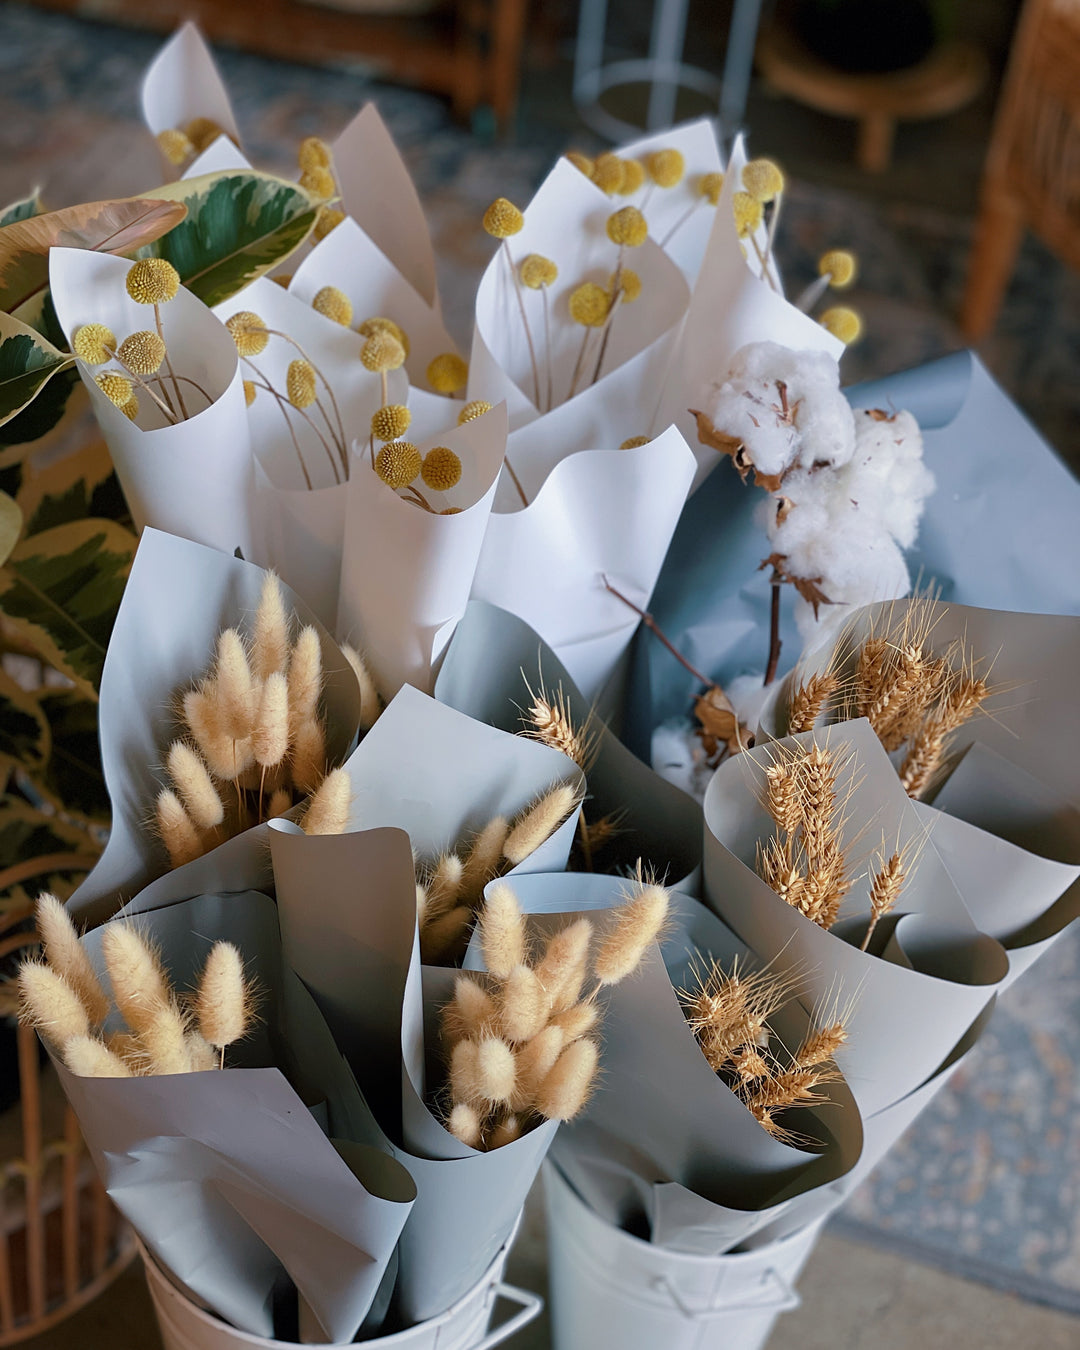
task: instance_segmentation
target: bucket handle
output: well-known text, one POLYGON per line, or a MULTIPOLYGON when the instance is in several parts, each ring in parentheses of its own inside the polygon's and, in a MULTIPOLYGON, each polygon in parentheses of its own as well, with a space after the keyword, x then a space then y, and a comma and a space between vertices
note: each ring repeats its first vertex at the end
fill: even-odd
POLYGON ((732 1314, 763 1312, 778 1313, 794 1310, 801 1305, 801 1298, 795 1289, 777 1269, 770 1267, 763 1273, 761 1285, 771 1283, 772 1287, 768 1296, 761 1299, 748 1302, 719 1304, 707 1308, 695 1309, 685 1303, 677 1290, 666 1277, 660 1276, 653 1280, 652 1286, 655 1290, 666 1293, 681 1314, 689 1321, 698 1322, 732 1314))
POLYGON ((496 1299, 501 1298, 518 1306, 519 1311, 506 1322, 486 1335, 484 1339, 476 1344, 473 1350, 491 1350, 508 1339, 535 1319, 543 1309, 543 1299, 531 1292, 503 1282, 495 1283, 493 1292, 496 1299))

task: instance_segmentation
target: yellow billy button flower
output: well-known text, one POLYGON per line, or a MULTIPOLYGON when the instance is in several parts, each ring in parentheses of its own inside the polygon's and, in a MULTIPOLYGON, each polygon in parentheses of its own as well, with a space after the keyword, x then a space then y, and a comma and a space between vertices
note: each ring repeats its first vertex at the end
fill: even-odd
POLYGON ((626 159, 622 161, 624 170, 622 183, 619 189, 619 195, 628 196, 633 195, 643 186, 645 179, 645 170, 640 161, 632 159, 626 159))
POLYGON ((120 410, 130 421, 134 422, 138 415, 139 409, 139 405, 137 397, 133 392, 131 397, 126 403, 122 405, 120 410))
POLYGON ((752 234, 760 227, 763 217, 763 211, 761 201, 743 190, 733 193, 732 203, 737 234, 740 239, 752 234))
POLYGON ((257 314, 251 311, 237 311, 226 320, 226 326, 241 357, 251 357, 259 355, 266 349, 269 341, 269 334, 264 320, 257 314))
POLYGON ((364 320, 358 325, 358 332, 365 337, 371 337, 377 332, 390 333, 401 345, 407 358, 410 351, 410 346, 408 338, 404 331, 396 322, 389 318, 381 316, 375 316, 364 320))
POLYGON ((98 323, 90 323, 81 326, 74 334, 72 345, 75 355, 91 366, 103 364, 110 359, 116 347, 115 335, 106 325, 98 323))
POLYGON ((863 328, 862 320, 855 310, 842 306, 836 306, 826 310, 820 315, 819 322, 829 332, 846 345, 854 343, 861 335, 863 328))
POLYGON ((376 458, 376 473, 389 486, 394 489, 399 489, 411 484, 421 472, 422 458, 419 449, 410 442, 398 440, 384 445, 376 458))
POLYGON ((136 261, 128 271, 126 279, 126 290, 131 299, 140 304, 162 304, 172 300, 180 287, 180 278, 176 268, 164 258, 153 257, 136 261))
POLYGON ((708 200, 711 205, 717 205, 724 181, 724 176, 722 172, 715 171, 701 175, 698 181, 698 192, 700 196, 708 200))
POLYGON ((346 327, 351 325, 353 314, 353 307, 347 295, 336 287, 329 285, 318 290, 312 301, 312 306, 316 311, 334 322, 346 327))
MULTIPOLYGON (((620 275, 620 285, 622 293, 622 304, 632 304, 641 294, 642 284, 640 276, 630 268, 623 268, 620 275)), ((614 272, 609 279, 609 290, 614 291, 616 278, 614 272)))
POLYGON ((628 438, 619 446, 620 450, 627 450, 641 447, 649 443, 651 438, 643 435, 639 435, 628 438))
POLYGON ((681 152, 673 148, 667 148, 650 153, 646 160, 646 167, 651 178, 660 188, 670 188, 676 186, 683 178, 685 171, 685 159, 681 152))
POLYGON ((759 158, 747 162, 742 171, 742 184, 746 191, 762 203, 769 203, 783 190, 785 183, 784 176, 778 165, 772 161, 764 158, 759 158))
POLYGON ((316 372, 308 360, 298 358, 289 363, 286 380, 286 392, 290 403, 298 409, 305 409, 316 401, 316 372))
POLYGON ((325 142, 318 137, 312 136, 304 139, 299 146, 298 155, 298 160, 300 168, 305 171, 318 168, 329 169, 331 162, 331 157, 329 149, 325 142))
POLYGON ((818 275, 830 277, 830 285, 837 289, 846 287, 854 281, 856 274, 856 260, 854 254, 849 251, 836 249, 827 251, 818 259, 818 275))
POLYGON ((254 402, 256 397, 257 391, 256 385, 251 380, 243 380, 243 387, 246 406, 250 407, 254 402))
POLYGON ((521 211, 506 198, 500 197, 492 202, 485 212, 483 218, 483 227, 488 234, 499 239, 505 239, 518 233, 524 227, 524 218, 521 211))
POLYGON ((142 330, 128 336, 121 345, 117 353, 119 360, 127 369, 140 376, 150 375, 157 372, 165 359, 166 351, 166 344, 156 332, 142 330))
POLYGON ((191 140, 186 133, 178 129, 165 129, 157 135, 158 146, 167 162, 175 166, 183 164, 185 160, 195 153, 195 148, 191 140))
POLYGON ((468 378, 468 363, 456 353, 448 352, 436 356, 427 367, 426 376, 429 383, 436 392, 449 395, 457 392, 466 386, 468 378))
POLYGON ((581 152, 575 150, 571 150, 565 153, 565 158, 587 177, 591 178, 593 173, 594 165, 593 159, 581 152))
POLYGON ((593 282, 585 282, 574 290, 569 297, 569 311, 573 322, 589 327, 601 327, 606 321, 612 298, 605 289, 593 282))
POLYGON ((463 406, 458 417, 458 426, 463 425, 484 415, 492 410, 493 405, 484 400, 473 400, 463 406))
POLYGON ((606 232, 613 243, 630 247, 640 247, 648 237, 648 227, 645 218, 639 209, 633 206, 625 206, 608 217, 606 224, 606 232))
POLYGON ((387 442, 396 440, 403 436, 411 424, 411 413, 405 405, 388 404, 378 409, 371 419, 371 433, 376 439, 387 442))
POLYGON ((340 209, 325 207, 320 208, 313 232, 314 237, 318 242, 323 239, 345 219, 345 212, 340 209))
POLYGON ((365 368, 375 373, 380 373, 400 368, 405 362, 405 350, 400 341, 387 331, 380 330, 371 334, 366 340, 360 352, 360 359, 365 368))
POLYGON ((520 277, 523 284, 530 289, 538 289, 553 284, 558 276, 558 267, 551 259, 539 254, 530 254, 522 262, 520 266, 520 277))
POLYGON ((222 127, 212 119, 204 117, 196 117, 186 127, 186 134, 198 153, 207 148, 220 136, 224 134, 222 127))
POLYGON ((613 153, 607 152, 597 157, 593 165, 592 180, 607 196, 619 193, 625 180, 625 162, 613 153))
POLYGON ((425 485, 434 491, 446 491, 454 487, 461 480, 462 466, 459 456, 450 448, 443 446, 437 446, 430 450, 423 460, 421 473, 425 485))
POLYGON ((117 407, 122 409, 130 402, 134 395, 132 383, 129 379, 114 372, 104 372, 96 375, 95 380, 102 393, 117 407))
POLYGON ((316 197, 326 200, 334 197, 337 193, 337 184, 331 171, 324 167, 313 167, 302 171, 299 182, 301 186, 316 197))

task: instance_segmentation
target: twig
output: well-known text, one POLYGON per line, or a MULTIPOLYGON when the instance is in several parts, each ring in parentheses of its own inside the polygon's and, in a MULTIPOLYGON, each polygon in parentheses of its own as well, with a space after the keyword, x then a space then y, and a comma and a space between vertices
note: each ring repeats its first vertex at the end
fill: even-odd
POLYGON ((764 686, 771 684, 775 677, 781 653, 782 643, 780 636, 780 590, 783 580, 781 573, 774 567, 770 580, 771 592, 770 615, 770 640, 768 658, 764 680, 764 686))
POLYGON ((706 677, 683 656, 659 627, 652 615, 637 605, 611 584, 606 575, 601 573, 601 578, 606 589, 639 615, 643 624, 657 637, 670 652, 699 683, 709 688, 715 687, 715 682, 706 677))
POLYGON ((189 417, 171 361, 167 346, 165 342, 159 304, 155 302, 153 306, 157 333, 165 349, 165 364, 173 383, 182 416, 186 421, 189 417))
POLYGON ((524 302, 521 286, 507 240, 503 238, 502 245, 507 266, 509 270, 520 310, 529 352, 534 384, 535 405, 539 410, 540 404, 540 383, 538 365, 524 302))

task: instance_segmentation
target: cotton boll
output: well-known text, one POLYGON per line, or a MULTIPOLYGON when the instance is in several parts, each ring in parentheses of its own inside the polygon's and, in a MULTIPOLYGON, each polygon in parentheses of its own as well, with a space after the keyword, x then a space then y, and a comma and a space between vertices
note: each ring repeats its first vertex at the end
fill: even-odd
POLYGON ((842 465, 850 460, 856 443, 851 409, 839 388, 839 369, 835 360, 823 353, 791 350, 772 342, 750 343, 736 352, 724 381, 714 385, 706 399, 706 408, 716 429, 741 440, 760 476, 780 475, 796 463, 807 469, 816 464, 842 465), (778 385, 786 386, 783 398, 778 385))
POLYGON ((754 674, 740 675, 725 685, 725 691, 739 721, 743 725, 752 729, 757 725, 762 708, 770 691, 764 684, 764 675, 762 671, 754 674))
POLYGON ((918 424, 909 412, 902 411, 889 418, 861 410, 855 414, 856 450, 852 463, 853 472, 849 482, 849 492, 854 499, 878 514, 883 524, 901 547, 908 548, 914 544, 926 499, 936 487, 933 476, 923 463, 923 442, 918 424))
POLYGON ((651 763, 655 772, 699 802, 704 801, 705 791, 715 771, 707 764, 703 744, 692 723, 685 719, 674 719, 660 725, 653 732, 651 743, 651 763))

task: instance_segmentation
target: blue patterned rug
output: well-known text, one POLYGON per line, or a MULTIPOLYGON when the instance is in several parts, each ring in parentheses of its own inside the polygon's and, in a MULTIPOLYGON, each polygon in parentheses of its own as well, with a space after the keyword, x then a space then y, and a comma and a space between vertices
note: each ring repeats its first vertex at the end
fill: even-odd
MULTIPOLYGON (((869 1240, 897 1245, 918 1258, 1080 1312, 1080 933, 1072 933, 1009 993, 969 1066, 933 1105, 852 1202, 839 1224, 869 1240)), ((521 133, 515 144, 483 145, 454 123, 441 99, 375 83, 353 70, 323 71, 225 52, 220 59, 250 152, 262 167, 289 171, 295 146, 305 134, 333 135, 366 99, 374 97, 403 151, 430 212, 447 315, 463 344, 467 341, 472 290, 491 249, 476 222, 496 194, 523 201, 567 142, 565 80, 526 75, 521 133)), ((157 177, 157 153, 137 121, 137 80, 159 44, 156 37, 39 12, 9 3, 0 6, 0 202, 11 201, 41 183, 51 205, 136 192, 157 177)), ((926 361, 963 345, 951 318, 962 287, 971 222, 947 213, 886 203, 795 183, 785 212, 781 254, 792 291, 808 279, 823 247, 849 243, 861 256, 862 272, 853 300, 867 318, 867 336, 844 360, 852 383, 926 361)), ((1046 435, 1076 466, 1080 457, 1080 283, 1035 242, 1027 242, 995 336, 981 349, 985 360, 1046 435)))

